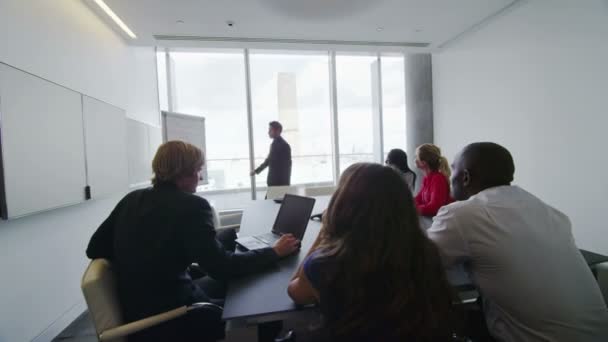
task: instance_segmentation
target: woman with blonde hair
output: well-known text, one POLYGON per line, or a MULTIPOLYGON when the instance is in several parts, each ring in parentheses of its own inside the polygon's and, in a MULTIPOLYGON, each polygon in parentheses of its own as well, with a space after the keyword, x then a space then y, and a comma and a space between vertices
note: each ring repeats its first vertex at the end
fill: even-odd
POLYGON ((446 158, 442 156, 440 148, 433 144, 422 144, 416 150, 416 166, 423 171, 424 175, 421 188, 415 199, 416 206, 420 215, 425 216, 435 216, 441 207, 452 202, 450 195, 450 167, 446 158))

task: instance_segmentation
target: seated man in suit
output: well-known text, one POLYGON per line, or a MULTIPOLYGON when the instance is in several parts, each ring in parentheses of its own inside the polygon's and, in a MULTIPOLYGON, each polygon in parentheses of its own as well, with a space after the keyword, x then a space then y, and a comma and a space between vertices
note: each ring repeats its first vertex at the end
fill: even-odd
MULTIPOLYGON (((160 146, 152 163, 154 175, 153 187, 134 191, 125 196, 92 236, 86 252, 89 258, 105 258, 111 261, 116 272, 118 281, 118 293, 125 320, 134 321, 184 305, 222 299, 224 290, 221 282, 237 276, 258 271, 272 265, 279 259, 295 252, 300 244, 293 236, 285 235, 272 247, 237 254, 233 253, 236 234, 232 231, 223 234, 223 239, 228 248, 217 238, 213 223, 211 207, 207 201, 195 194, 204 160, 201 150, 194 146, 180 141, 170 141, 160 146), (186 269, 193 263, 197 263, 209 277, 193 280, 186 269)), ((210 318, 187 316, 145 331, 130 340, 212 340, 223 337, 223 327, 218 317, 210 318)))
POLYGON ((574 241, 568 217, 519 187, 511 185, 515 168, 511 154, 502 146, 492 143, 474 143, 466 147, 454 161, 451 181, 453 198, 459 201, 441 208, 427 234, 438 245, 444 262, 448 267, 461 262, 469 269, 482 297, 486 324, 491 335, 498 341, 608 341, 608 312, 597 283, 574 241))

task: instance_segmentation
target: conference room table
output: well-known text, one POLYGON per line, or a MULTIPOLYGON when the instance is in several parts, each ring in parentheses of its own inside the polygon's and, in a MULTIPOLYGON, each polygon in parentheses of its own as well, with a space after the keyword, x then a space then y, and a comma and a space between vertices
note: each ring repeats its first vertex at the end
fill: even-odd
MULTIPOLYGON (((306 232, 301 244, 301 249, 298 253, 280 260, 276 265, 262 272, 236 279, 229 283, 224 308, 223 319, 227 321, 236 320, 246 320, 248 324, 255 324, 270 321, 283 319, 286 315, 306 308, 296 306, 287 293, 287 287, 291 278, 306 255, 318 235, 321 225, 319 221, 309 220, 306 232)), ((271 200, 251 201, 250 206, 244 209, 239 236, 245 236, 257 235, 270 232, 279 209, 280 205, 271 200)), ((448 270, 448 278, 450 282, 460 293, 471 292, 474 288, 464 269, 448 270)), ((330 196, 317 197, 312 214, 321 213, 327 208, 330 196)), ((423 221, 422 225, 429 222, 423 221)))

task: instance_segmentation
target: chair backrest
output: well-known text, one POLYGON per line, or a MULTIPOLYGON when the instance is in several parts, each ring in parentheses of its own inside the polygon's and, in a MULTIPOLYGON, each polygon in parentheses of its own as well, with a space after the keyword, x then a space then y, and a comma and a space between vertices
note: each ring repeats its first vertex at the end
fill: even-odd
POLYGON ((266 198, 270 200, 275 199, 283 198, 285 194, 303 195, 302 190, 300 187, 292 186, 269 186, 267 190, 267 193, 266 198))
POLYGON ((304 195, 304 196, 308 197, 323 196, 333 195, 334 191, 335 193, 336 187, 334 186, 320 186, 316 187, 309 187, 305 188, 304 195))
POLYGON ((216 229, 220 228, 221 224, 220 217, 218 210, 216 209, 214 204, 210 203, 211 209, 212 209, 213 223, 215 229, 216 229))
MULTIPOLYGON (((82 279, 81 288, 84 296, 98 336, 103 332, 107 330, 121 325, 124 323, 117 294, 116 281, 110 262, 105 259, 93 259, 85 271, 82 279)), ((125 342, 127 341, 123 338, 113 340, 117 342, 125 342)))

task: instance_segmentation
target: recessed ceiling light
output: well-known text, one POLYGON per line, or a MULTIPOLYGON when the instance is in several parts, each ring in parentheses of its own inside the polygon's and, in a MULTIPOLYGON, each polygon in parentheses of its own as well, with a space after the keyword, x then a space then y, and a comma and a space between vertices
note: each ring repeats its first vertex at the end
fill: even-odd
POLYGON ((384 28, 382 27, 377 27, 376 30, 377 31, 379 32, 384 30, 384 28))
POLYGON ((112 10, 103 0, 94 0, 97 5, 119 26, 127 35, 133 39, 137 38, 137 37, 129 28, 112 10))

